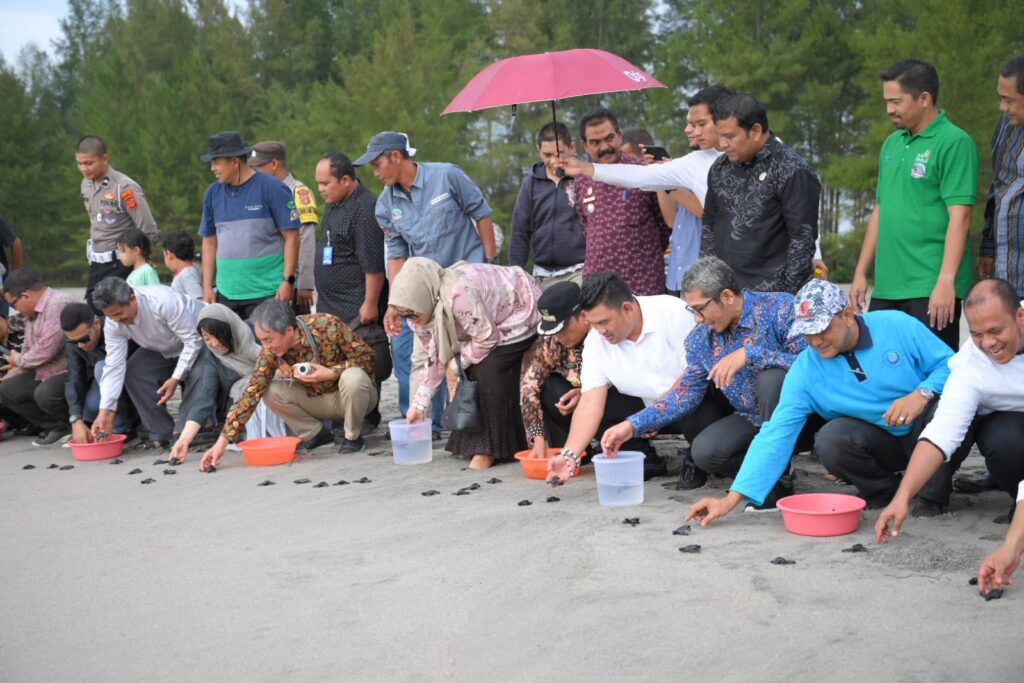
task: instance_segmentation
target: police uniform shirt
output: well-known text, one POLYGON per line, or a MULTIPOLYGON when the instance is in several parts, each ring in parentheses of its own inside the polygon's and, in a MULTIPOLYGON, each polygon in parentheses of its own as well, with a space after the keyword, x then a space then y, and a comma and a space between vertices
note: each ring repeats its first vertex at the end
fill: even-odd
POLYGON ((98 182, 83 178, 81 189, 84 205, 90 220, 90 238, 93 251, 102 253, 116 250, 118 240, 127 228, 135 227, 142 231, 155 245, 159 236, 157 225, 146 200, 142 188, 132 179, 110 166, 105 178, 98 182))
POLYGON ((306 290, 311 290, 315 288, 314 274, 316 243, 316 228, 319 221, 315 197, 308 187, 290 173, 281 181, 293 191, 293 200, 290 207, 293 220, 297 219, 302 224, 299 230, 300 244, 296 276, 296 288, 306 290))

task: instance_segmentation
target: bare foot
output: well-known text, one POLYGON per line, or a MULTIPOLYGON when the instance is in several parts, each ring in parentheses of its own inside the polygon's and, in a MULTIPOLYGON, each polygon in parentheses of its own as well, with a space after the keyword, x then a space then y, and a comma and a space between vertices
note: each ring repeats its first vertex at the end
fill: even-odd
POLYGON ((479 470, 488 469, 494 464, 495 460, 492 456, 484 455, 475 455, 471 460, 468 466, 469 469, 479 470))

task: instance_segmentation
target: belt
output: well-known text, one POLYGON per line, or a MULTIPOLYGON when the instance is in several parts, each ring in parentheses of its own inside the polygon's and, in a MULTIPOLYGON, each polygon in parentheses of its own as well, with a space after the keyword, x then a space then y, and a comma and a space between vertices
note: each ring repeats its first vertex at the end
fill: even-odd
POLYGON ((90 263, 95 263, 100 264, 112 262, 116 257, 116 251, 100 252, 95 252, 92 247, 92 240, 87 240, 86 249, 87 258, 90 263))

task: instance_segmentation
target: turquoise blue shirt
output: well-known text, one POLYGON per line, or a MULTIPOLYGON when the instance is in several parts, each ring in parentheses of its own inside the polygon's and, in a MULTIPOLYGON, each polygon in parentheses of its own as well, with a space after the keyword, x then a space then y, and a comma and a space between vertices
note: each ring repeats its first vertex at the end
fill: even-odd
POLYGON ((756 504, 762 503, 786 468, 801 430, 810 415, 817 414, 828 420, 844 417, 852 417, 877 426, 898 437, 910 433, 911 425, 889 427, 882 418, 893 402, 919 388, 927 388, 940 394, 949 375, 948 362, 954 352, 918 320, 899 311, 878 311, 857 317, 861 335, 854 350, 830 359, 823 358, 810 347, 798 354, 785 379, 779 402, 770 420, 763 425, 751 444, 731 488, 756 504))

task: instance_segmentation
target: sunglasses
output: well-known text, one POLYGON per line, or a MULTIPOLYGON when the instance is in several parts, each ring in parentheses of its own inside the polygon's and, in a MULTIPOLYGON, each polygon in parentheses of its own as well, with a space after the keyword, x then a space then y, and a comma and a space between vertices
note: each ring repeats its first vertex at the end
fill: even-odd
POLYGON ((80 338, 74 339, 67 339, 68 342, 77 345, 85 344, 91 341, 91 335, 88 334, 80 338))

